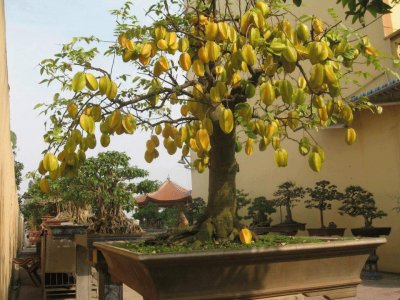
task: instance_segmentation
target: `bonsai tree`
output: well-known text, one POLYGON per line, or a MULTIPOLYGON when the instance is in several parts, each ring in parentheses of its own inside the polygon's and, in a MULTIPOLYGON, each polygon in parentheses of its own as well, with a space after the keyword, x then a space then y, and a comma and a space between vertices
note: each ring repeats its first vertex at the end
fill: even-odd
POLYGON ((345 193, 343 197, 343 205, 339 209, 340 215, 347 214, 353 217, 360 216, 364 217, 364 227, 369 228, 373 227, 372 224, 373 220, 377 218, 381 218, 388 215, 381 210, 378 210, 374 199, 373 194, 365 190, 359 186, 350 186, 346 188, 345 193))
POLYGON ((344 196, 339 192, 337 190, 337 185, 331 185, 329 181, 323 180, 315 183, 314 188, 305 188, 310 198, 305 201, 305 207, 310 209, 315 208, 320 211, 320 220, 321 228, 326 228, 324 221, 324 217, 323 214, 325 210, 332 208, 331 202, 335 200, 340 200, 344 196))
POLYGON ((243 217, 239 215, 239 211, 251 203, 251 199, 249 198, 249 194, 245 192, 245 191, 241 189, 237 189, 236 192, 236 204, 235 215, 238 220, 241 220, 247 217, 243 217))
POLYGON ((252 219, 252 221, 251 225, 254 226, 264 227, 266 226, 268 227, 272 221, 272 219, 268 216, 271 214, 277 211, 274 207, 274 202, 270 200, 268 200, 264 197, 262 196, 260 197, 256 197, 248 208, 248 215, 245 219, 252 219))
POLYGON ((204 215, 206 207, 206 202, 200 197, 196 197, 198 198, 193 198, 188 204, 186 208, 186 212, 185 213, 187 217, 190 224, 196 224, 204 215))
POLYGON ((150 202, 141 208, 139 208, 137 212, 133 215, 134 218, 140 221, 141 226, 148 228, 160 228, 161 226, 161 218, 162 220, 161 214, 158 207, 155 203, 150 202))
POLYGON ((236 216, 236 174, 239 169, 234 155, 242 150, 249 156, 253 154, 256 144, 262 152, 270 144, 274 147, 273 158, 278 168, 288 165, 288 154, 285 144, 291 142, 298 143, 300 154, 306 156, 312 170, 320 172, 325 157, 323 149, 311 136, 313 130, 336 123, 345 125, 345 140, 349 145, 355 142, 356 132, 351 126, 354 116, 352 111, 364 109, 381 112, 363 96, 356 102, 352 102, 342 94, 342 87, 351 75, 367 75, 367 70, 353 73, 352 62, 381 67, 377 59, 377 52, 367 37, 360 37, 356 31, 324 21, 315 16, 305 16, 289 21, 297 12, 286 7, 279 1, 232 1, 200 0, 190 1, 160 0, 148 8, 146 16, 153 22, 149 25, 141 25, 133 13, 132 3, 128 1, 121 9, 112 11, 117 19, 115 37, 102 58, 109 59, 111 68, 97 66, 100 40, 94 37, 75 38, 51 58, 42 61, 39 68, 45 84, 57 85, 58 89, 51 104, 41 106, 51 121, 45 139, 49 145, 40 164, 44 182, 49 175, 65 176, 74 175, 84 160, 86 150, 100 144, 106 148, 115 134, 133 134, 139 128, 149 132, 144 158, 150 163, 159 157, 158 146, 163 145, 171 156, 179 150, 185 158, 192 149, 193 167, 200 173, 209 168, 209 189, 207 206, 204 219, 191 232, 193 240, 236 239, 242 226, 236 216), (122 61, 131 69, 126 73, 118 72, 116 61, 122 61), (298 131, 305 135, 299 140, 298 131))
MULTIPOLYGON (((280 207, 284 206, 286 210, 286 217, 283 223, 288 224, 292 224, 296 223, 293 218, 292 213, 292 209, 296 204, 298 202, 304 197, 305 193, 304 188, 296 186, 297 185, 293 182, 288 181, 278 186, 278 190, 272 194, 276 197, 274 200, 275 205, 280 207)), ((281 218, 282 222, 282 212, 280 208, 281 218)))

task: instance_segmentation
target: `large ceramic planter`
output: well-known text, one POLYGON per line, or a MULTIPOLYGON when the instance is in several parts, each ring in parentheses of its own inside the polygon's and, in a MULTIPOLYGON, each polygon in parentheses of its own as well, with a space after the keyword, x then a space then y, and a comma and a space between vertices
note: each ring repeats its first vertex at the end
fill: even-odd
POLYGON ((278 224, 271 226, 268 230, 268 232, 274 232, 279 233, 290 236, 293 236, 297 234, 298 230, 305 230, 305 225, 307 224, 301 223, 280 223, 282 224, 278 224))
POLYGON ((311 228, 307 229, 308 232, 310 236, 338 236, 342 237, 344 235, 345 229, 346 228, 331 228, 327 227, 325 228, 311 228))
POLYGON ((389 235, 391 231, 391 227, 372 227, 364 228, 366 227, 362 228, 355 228, 351 229, 351 231, 354 236, 369 237, 374 237, 385 236, 389 235))
POLYGON ((268 297, 301 293, 307 295, 314 296, 321 295, 333 299, 356 296, 356 286, 360 283, 360 272, 370 252, 377 247, 386 242, 386 238, 374 238, 357 240, 335 241, 307 244, 290 245, 266 248, 255 248, 251 249, 201 252, 195 252, 184 254, 166 254, 148 255, 135 253, 112 245, 112 243, 95 243, 94 246, 101 251, 108 265, 108 270, 113 278, 127 285, 138 292, 146 299, 257 299, 268 297))

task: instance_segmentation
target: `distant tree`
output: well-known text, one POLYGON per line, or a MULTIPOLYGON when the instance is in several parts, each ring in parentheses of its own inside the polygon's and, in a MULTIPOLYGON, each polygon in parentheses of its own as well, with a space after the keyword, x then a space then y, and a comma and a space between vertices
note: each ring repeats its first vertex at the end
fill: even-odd
POLYGON ((261 197, 257 197, 252 201, 250 206, 248 208, 248 216, 244 217, 247 219, 252 219, 252 225, 257 226, 269 226, 272 220, 269 216, 271 214, 277 211, 274 207, 274 201, 269 200, 262 196, 261 197))
POLYGON ((310 209, 315 208, 320 211, 320 218, 321 228, 325 228, 323 212, 327 210, 332 208, 331 202, 335 200, 341 200, 343 196, 340 192, 337 191, 337 185, 331 185, 329 181, 323 180, 316 183, 314 188, 305 188, 310 198, 305 201, 305 206, 310 209))
POLYGON ((247 193, 242 189, 237 189, 236 192, 236 200, 237 202, 235 210, 235 214, 238 220, 241 220, 245 217, 240 216, 239 213, 240 210, 245 207, 251 203, 251 199, 249 198, 249 194, 247 193))
POLYGON ((161 227, 161 220, 162 218, 160 213, 157 204, 150 202, 149 202, 140 208, 138 210, 133 216, 136 219, 140 221, 141 226, 151 228, 157 228, 161 227))
POLYGON ((186 211, 186 215, 190 224, 196 224, 205 213, 206 205, 206 203, 203 198, 199 197, 190 200, 187 206, 186 211))
POLYGON ((276 206, 282 207, 282 206, 286 208, 286 218, 284 223, 296 223, 293 218, 291 209, 295 206, 295 203, 300 201, 305 195, 305 190, 301 187, 297 187, 295 183, 287 181, 278 186, 278 190, 273 194, 276 198, 274 200, 276 206))
POLYGON ((378 209, 374 199, 373 194, 365 190, 359 186, 350 186, 346 188, 345 193, 343 199, 343 205, 339 209, 340 214, 347 214, 354 217, 357 216, 362 216, 364 219, 364 227, 368 228, 372 227, 372 223, 374 219, 383 217, 388 215, 383 211, 378 209))

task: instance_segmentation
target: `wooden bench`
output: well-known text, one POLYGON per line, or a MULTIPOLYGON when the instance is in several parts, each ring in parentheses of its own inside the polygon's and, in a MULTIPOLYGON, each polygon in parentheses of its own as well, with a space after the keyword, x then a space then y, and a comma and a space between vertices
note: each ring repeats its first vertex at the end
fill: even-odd
POLYGON ((21 267, 26 270, 29 276, 36 287, 38 287, 41 285, 41 281, 40 277, 37 273, 37 271, 40 267, 40 261, 30 257, 27 258, 14 258, 13 261, 14 265, 17 265, 21 267))

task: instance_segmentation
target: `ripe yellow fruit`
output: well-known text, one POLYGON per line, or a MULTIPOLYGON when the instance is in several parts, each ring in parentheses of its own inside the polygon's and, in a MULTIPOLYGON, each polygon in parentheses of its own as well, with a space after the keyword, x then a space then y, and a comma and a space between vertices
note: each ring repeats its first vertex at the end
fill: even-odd
POLYGON ((309 160, 309 165, 312 170, 316 172, 320 172, 321 168, 322 168, 322 164, 323 160, 320 154, 320 153, 314 151, 310 153, 309 160))
POLYGON ((206 129, 199 129, 196 134, 196 143, 201 151, 208 151, 210 146, 210 140, 208 132, 206 129))
POLYGON ((214 62, 218 59, 221 54, 220 46, 216 43, 212 41, 208 41, 205 46, 207 51, 208 55, 210 61, 214 62))
POLYGON ((189 54, 186 52, 185 52, 180 55, 179 63, 182 69, 186 71, 189 71, 192 64, 191 58, 189 54))
POLYGON ((95 124, 93 117, 83 114, 82 114, 80 118, 80 125, 83 130, 90 134, 94 134, 95 124))
POLYGON ((287 46, 283 51, 282 54, 286 61, 290 63, 294 63, 298 61, 297 60, 298 57, 296 48, 291 46, 287 46))
POLYGON ((188 106, 184 104, 184 105, 181 106, 180 112, 182 116, 187 116, 189 111, 189 110, 188 106))
POLYGON ((286 150, 281 148, 275 150, 274 157, 275 164, 279 167, 286 167, 288 162, 288 154, 286 150))
POLYGON ((299 145, 299 150, 300 154, 304 156, 306 155, 310 152, 311 144, 308 138, 306 137, 304 137, 300 140, 299 145))
POLYGON ((188 38, 184 37, 180 39, 178 43, 178 47, 179 51, 183 52, 187 52, 188 51, 190 46, 188 38))
POLYGON ((128 38, 125 33, 121 33, 118 38, 118 42, 122 48, 125 48, 126 47, 126 43, 128 40, 128 38))
POLYGON ((268 15, 270 11, 270 8, 269 7, 265 2, 261 1, 257 1, 255 5, 255 7, 259 9, 262 13, 264 17, 268 15))
POLYGON ((314 18, 312 22, 312 27, 314 31, 317 35, 322 33, 323 31, 323 23, 320 19, 316 18, 314 18))
POLYGON ((325 71, 324 70, 324 66, 318 63, 318 64, 313 65, 311 71, 310 82, 311 88, 316 89, 320 88, 324 82, 324 75, 325 71))
POLYGON ((200 60, 204 63, 209 63, 210 60, 208 54, 207 49, 204 47, 200 47, 202 48, 199 48, 198 52, 198 56, 200 60))
POLYGON ((205 70, 203 62, 197 59, 197 60, 194 61, 192 65, 192 69, 196 76, 203 77, 205 73, 205 70))
POLYGON ((166 41, 167 40, 161 39, 159 40, 158 40, 157 44, 157 48, 161 50, 166 50, 168 49, 168 45, 166 41))
POLYGON ((252 240, 253 237, 251 232, 248 228, 244 228, 240 230, 239 235, 239 236, 241 243, 246 244, 250 244, 252 240))
POLYGON ((276 150, 281 147, 280 146, 281 141, 279 136, 273 136, 272 139, 272 145, 275 150, 276 150))
POLYGON ((146 147, 147 151, 151 153, 155 150, 156 146, 155 142, 151 139, 146 142, 146 147))
POLYGON ((248 138, 246 142, 245 149, 245 153, 249 156, 251 156, 253 154, 254 150, 254 140, 252 138, 248 138))
POLYGON ((169 64, 169 60, 164 56, 161 56, 158 61, 160 67, 162 72, 164 72, 168 70, 169 70, 170 66, 169 64))
POLYGON ((205 35, 206 39, 212 41, 216 39, 218 34, 218 24, 213 22, 209 22, 206 26, 205 31, 205 35))
POLYGON ((145 43, 147 44, 143 45, 142 50, 141 48, 140 56, 144 58, 149 58, 151 55, 152 49, 152 45, 149 43, 145 43))
POLYGON ((165 27, 161 26, 157 26, 154 30, 154 32, 156 40, 159 40, 164 38, 166 34, 166 32, 167 32, 165 27))
POLYGON ((167 32, 165 36, 165 40, 166 40, 169 47, 173 47, 177 46, 176 47, 175 51, 178 47, 177 40, 177 36, 175 32, 167 32))
POLYGON ((352 145, 355 142, 356 138, 356 131, 352 128, 348 128, 347 127, 346 132, 345 140, 348 145, 352 145))
POLYGON ((309 29, 306 24, 300 23, 297 27, 296 31, 297 37, 299 40, 305 42, 306 40, 307 42, 310 37, 310 33, 309 29))
POLYGON ((147 151, 145 151, 144 157, 146 162, 149 163, 151 163, 153 160, 154 159, 153 154, 147 151))
POLYGON ((38 167, 38 170, 41 175, 45 175, 47 171, 46 170, 44 167, 43 160, 41 160, 38 167))
POLYGON ((39 181, 39 186, 42 193, 48 193, 50 190, 49 184, 47 179, 43 178, 39 181))
POLYGON ((59 165, 58 166, 58 161, 54 154, 50 153, 47 153, 44 157, 43 162, 43 166, 46 171, 54 171, 58 169, 59 165))
POLYGON ((228 39, 229 25, 225 22, 219 22, 218 25, 218 37, 223 40, 227 40, 228 39))
POLYGON ((127 114, 127 115, 123 117, 121 122, 125 133, 132 134, 133 134, 136 129, 136 121, 133 115, 131 114, 127 114))
POLYGON ((108 76, 104 76, 100 78, 99 83, 99 90, 102 95, 108 94, 107 93, 111 87, 111 81, 109 77, 108 76))
POLYGON ((276 97, 274 88, 270 81, 261 84, 260 89, 260 99, 265 105, 270 106, 274 101, 276 97))
POLYGON ((100 140, 100 142, 103 147, 107 147, 110 143, 110 136, 107 134, 102 134, 100 140))
POLYGON ((297 128, 300 122, 299 114, 295 111, 292 111, 288 113, 288 123, 289 127, 293 130, 297 128))
POLYGON ((131 51, 129 52, 134 52, 136 47, 134 41, 132 40, 127 40, 126 42, 126 46, 127 50, 131 51))
POLYGON ((82 72, 77 72, 74 76, 72 80, 71 87, 72 85, 72 90, 75 92, 80 92, 86 85, 86 77, 84 73, 82 72))
POLYGON ((107 91, 106 95, 108 99, 112 100, 115 99, 116 96, 118 91, 118 87, 114 81, 111 81, 111 86, 107 91))
POLYGON ((234 120, 232 111, 229 109, 223 108, 220 115, 219 120, 219 124, 222 131, 226 134, 228 134, 233 130, 234 126, 234 120))
POLYGON ((252 66, 255 64, 256 60, 256 54, 252 46, 253 45, 247 44, 242 47, 242 55, 243 59, 246 63, 248 66, 252 66))
POLYGON ((78 106, 72 101, 70 101, 67 106, 67 110, 70 117, 74 119, 75 118, 77 117, 78 113, 78 106))
POLYGON ((96 78, 93 74, 87 73, 85 74, 86 78, 86 85, 90 90, 95 91, 98 89, 98 82, 96 78))

